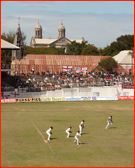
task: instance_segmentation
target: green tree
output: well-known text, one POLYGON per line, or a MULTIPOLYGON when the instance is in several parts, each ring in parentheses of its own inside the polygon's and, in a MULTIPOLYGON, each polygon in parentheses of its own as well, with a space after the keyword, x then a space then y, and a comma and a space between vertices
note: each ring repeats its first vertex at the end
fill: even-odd
POLYGON ((98 48, 98 51, 100 56, 103 55, 103 49, 102 48, 98 48))
POLYGON ((111 45, 104 48, 102 54, 105 56, 113 56, 119 53, 121 51, 118 49, 118 45, 117 42, 113 42, 112 44, 111 42, 111 45))
POLYGON ((119 37, 115 40, 117 41, 112 42, 110 45, 110 46, 105 47, 103 50, 103 55, 109 56, 113 56, 119 53, 120 51, 125 50, 131 50, 132 47, 134 47, 134 35, 123 35, 119 37))
POLYGON ((101 60, 98 64, 101 68, 103 68, 110 73, 112 73, 112 72, 114 68, 118 68, 118 64, 112 57, 108 57, 106 58, 101 60))
POLYGON ((80 55, 99 55, 99 53, 98 48, 93 45, 89 45, 91 44, 87 45, 82 51, 82 54, 80 55))
POLYGON ((81 55, 82 51, 86 46, 87 41, 80 43, 76 43, 78 42, 75 41, 71 42, 71 44, 67 44, 67 50, 66 54, 69 55, 81 55))
MULTIPOLYGON (((12 63, 11 62, 12 51, 10 50, 1 50, 1 63, 8 64, 12 63)), ((9 42, 13 44, 15 36, 15 31, 9 31, 8 33, 4 32, 2 33, 1 38, 2 39, 9 42)), ((25 43, 26 37, 26 36, 24 32, 22 32, 22 36, 24 44, 27 44, 25 43)))
POLYGON ((11 62, 11 57, 12 51, 10 50, 1 50, 1 63, 6 64, 10 64, 11 62))
POLYGON ((25 46, 25 55, 30 54, 45 54, 60 55, 64 55, 65 54, 63 49, 61 48, 56 48, 53 46, 54 47, 45 48, 41 47, 43 48, 33 48, 29 46, 25 46))
POLYGON ((106 56, 111 56, 112 51, 110 46, 108 46, 104 48, 102 52, 103 55, 106 56))
POLYGON ((118 46, 121 52, 122 49, 123 50, 131 50, 132 47, 134 47, 134 35, 123 35, 117 38, 117 40, 118 46))
MULTIPOLYGON (((8 31, 10 32, 5 33, 7 32, 3 32, 1 36, 2 39, 9 42, 13 44, 16 32, 14 31, 8 31)), ((26 38, 26 35, 23 31, 22 33, 22 37, 24 45, 26 45, 26 40, 25 42, 26 38)))

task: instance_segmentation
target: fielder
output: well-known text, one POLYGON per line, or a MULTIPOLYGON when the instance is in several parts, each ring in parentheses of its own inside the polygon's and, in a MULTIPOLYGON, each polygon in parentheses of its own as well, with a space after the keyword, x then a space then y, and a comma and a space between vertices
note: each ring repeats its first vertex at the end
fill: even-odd
POLYGON ((75 141, 74 142, 78 141, 77 142, 77 145, 79 145, 79 141, 78 136, 82 136, 80 134, 80 130, 79 132, 78 130, 75 136, 75 141))
POLYGON ((48 134, 48 139, 46 140, 50 140, 51 134, 52 134, 51 130, 53 129, 52 125, 46 132, 47 136, 48 134))
POLYGON ((72 127, 71 126, 66 130, 67 136, 68 139, 70 135, 71 132, 72 134, 71 129, 72 127))
POLYGON ((83 119, 79 126, 80 131, 80 135, 82 135, 83 130, 84 126, 84 121, 83 119))
POLYGON ((112 128, 112 122, 113 124, 112 117, 111 115, 107 120, 107 124, 106 129, 108 128, 109 124, 111 124, 110 128, 112 128))

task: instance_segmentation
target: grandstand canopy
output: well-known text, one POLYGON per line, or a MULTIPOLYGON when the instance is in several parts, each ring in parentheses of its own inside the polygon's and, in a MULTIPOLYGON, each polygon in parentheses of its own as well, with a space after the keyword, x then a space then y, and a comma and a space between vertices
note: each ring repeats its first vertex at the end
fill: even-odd
POLYGON ((131 50, 124 50, 122 51, 113 57, 115 60, 116 61, 120 64, 132 64, 132 60, 134 63, 134 59, 133 61, 130 53, 131 52, 133 51, 131 50))
POLYGON ((1 40, 1 50, 19 50, 21 48, 19 47, 18 47, 13 44, 6 41, 2 39, 1 40))

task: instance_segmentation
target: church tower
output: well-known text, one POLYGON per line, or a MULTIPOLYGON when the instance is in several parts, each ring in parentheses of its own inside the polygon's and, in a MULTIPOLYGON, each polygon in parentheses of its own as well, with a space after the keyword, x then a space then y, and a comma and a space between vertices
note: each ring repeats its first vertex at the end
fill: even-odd
POLYGON ((58 29, 58 38, 66 37, 65 36, 65 28, 63 24, 62 22, 58 29))
POLYGON ((39 23, 38 21, 38 23, 35 27, 35 38, 40 39, 42 39, 42 27, 39 23))
POLYGON ((20 24, 19 22, 17 30, 15 35, 14 42, 13 44, 21 48, 19 49, 21 50, 12 50, 12 60, 17 59, 19 60, 23 58, 24 56, 24 46, 22 36, 20 25, 20 24))

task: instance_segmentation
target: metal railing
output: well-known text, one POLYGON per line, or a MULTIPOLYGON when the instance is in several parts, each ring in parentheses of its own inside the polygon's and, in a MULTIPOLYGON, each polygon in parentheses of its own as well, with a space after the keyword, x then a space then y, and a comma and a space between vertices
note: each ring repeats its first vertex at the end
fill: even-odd
POLYGON ((10 91, 14 91, 15 88, 13 87, 1 87, 1 91, 5 92, 10 91))
MULTIPOLYGON (((111 87, 117 86, 115 87, 119 86, 123 87, 121 86, 125 83, 121 83, 107 82, 108 83, 100 82, 92 82, 85 84, 86 83, 79 84, 81 83, 77 83, 61 84, 45 84, 41 86, 34 87, 34 84, 33 86, 31 85, 30 87, 30 84, 27 91, 30 92, 38 92, 47 91, 51 91, 60 90, 66 88, 81 88, 96 87, 104 87, 111 86, 109 87, 113 86, 111 87)), ((128 84, 129 86, 133 86, 135 85, 129 84, 128 84)), ((127 82, 126 84, 127 86, 127 82)))
POLYGON ((10 85, 2 81, 1 82, 1 91, 14 91, 14 87, 13 87, 10 85))
POLYGON ((11 69, 11 65, 9 64, 1 64, 1 69, 11 69))

